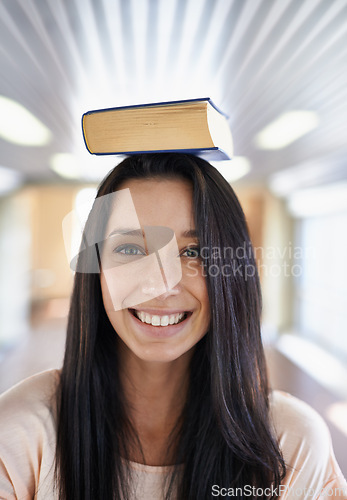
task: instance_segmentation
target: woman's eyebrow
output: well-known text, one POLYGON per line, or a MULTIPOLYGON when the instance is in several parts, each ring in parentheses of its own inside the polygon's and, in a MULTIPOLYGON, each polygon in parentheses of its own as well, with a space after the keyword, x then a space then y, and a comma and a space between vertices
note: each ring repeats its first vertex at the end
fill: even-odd
POLYGON ((184 238, 198 238, 198 234, 196 230, 195 229, 192 229, 185 231, 180 235, 184 238))
MULTIPOLYGON (((139 236, 144 237, 144 233, 141 229, 121 228, 115 228, 108 236, 108 238, 114 235, 119 234, 125 234, 131 236, 139 236)), ((196 238, 198 237, 197 232, 195 229, 191 229, 182 232, 180 237, 187 238, 196 238)))
POLYGON ((141 229, 121 228, 115 228, 108 236, 108 238, 114 235, 119 234, 125 234, 131 236, 135 236, 140 237, 138 236, 144 237, 144 234, 142 230, 141 229))

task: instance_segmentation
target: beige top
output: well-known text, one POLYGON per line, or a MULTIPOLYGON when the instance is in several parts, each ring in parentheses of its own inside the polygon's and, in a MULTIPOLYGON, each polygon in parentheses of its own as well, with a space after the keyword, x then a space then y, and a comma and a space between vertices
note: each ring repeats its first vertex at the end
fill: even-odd
MULTIPOLYGON (((5 500, 20 499, 32 499, 43 500, 58 499, 53 489, 54 460, 56 429, 54 401, 55 389, 59 374, 58 370, 50 370, 28 378, 0 396, 0 498, 5 500)), ((303 402, 285 393, 274 391, 271 398, 271 411, 275 428, 287 466, 287 473, 279 498, 296 500, 307 498, 317 500, 336 498, 347 500, 347 484, 337 464, 332 450, 330 434, 324 421, 313 409, 303 402)), ((162 498, 161 487, 164 476, 170 473, 170 467, 156 467, 130 463, 134 471, 135 489, 135 498, 126 500, 158 500, 162 498)), ((210 497, 230 497, 234 496, 228 485, 213 485, 210 497)), ((250 497, 251 485, 244 485, 245 495, 250 497)))

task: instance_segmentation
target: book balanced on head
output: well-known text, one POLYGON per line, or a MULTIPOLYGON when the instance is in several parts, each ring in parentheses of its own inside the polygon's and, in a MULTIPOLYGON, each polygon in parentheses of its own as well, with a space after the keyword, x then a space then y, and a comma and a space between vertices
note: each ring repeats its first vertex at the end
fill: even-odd
POLYGON ((133 154, 143 152, 186 152, 195 154, 209 160, 226 160, 231 159, 233 150, 232 138, 229 126, 225 115, 219 111, 209 98, 136 105, 89 111, 83 115, 82 120, 83 133, 86 146, 89 152, 96 155, 113 154, 133 154))

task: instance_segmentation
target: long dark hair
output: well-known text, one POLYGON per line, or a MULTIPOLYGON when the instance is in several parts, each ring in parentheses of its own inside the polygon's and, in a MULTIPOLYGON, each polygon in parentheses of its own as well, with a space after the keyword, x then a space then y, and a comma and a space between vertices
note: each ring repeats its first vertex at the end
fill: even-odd
MULTIPOLYGON (((174 472, 163 496, 169 498, 176 480, 179 499, 200 500, 211 498, 212 486, 242 488, 247 485, 263 488, 279 485, 285 474, 285 465, 269 419, 268 384, 260 331, 261 298, 259 281, 244 214, 232 189, 216 169, 202 159, 186 154, 171 153, 134 155, 127 158, 112 171, 101 184, 97 197, 114 192, 128 179, 163 178, 185 178, 192 184, 195 222, 200 244, 204 249, 204 264, 211 311, 211 324, 207 334, 196 346, 190 367, 190 383, 187 400, 176 437, 174 472)), ((107 317, 102 301, 99 274, 81 272, 81 266, 76 273, 69 317, 65 355, 58 395, 58 413, 56 459, 56 479, 61 499, 85 500, 129 498, 131 483, 129 470, 125 465, 129 443, 140 443, 127 417, 126 403, 117 372, 117 353, 114 330, 107 317)), ((97 225, 97 215, 93 209, 86 226, 97 225)), ((261 499, 266 495, 256 494, 261 499)))

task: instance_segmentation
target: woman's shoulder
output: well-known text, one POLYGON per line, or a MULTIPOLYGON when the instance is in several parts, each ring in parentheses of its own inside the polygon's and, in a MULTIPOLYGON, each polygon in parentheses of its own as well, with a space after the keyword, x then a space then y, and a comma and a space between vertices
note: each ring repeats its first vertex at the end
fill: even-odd
POLYGON ((12 430, 20 428, 33 430, 37 429, 41 426, 55 426, 56 404, 56 390, 58 385, 60 372, 57 370, 49 370, 34 375, 20 382, 0 395, 0 437, 8 436, 12 430))
POLYGON ((21 411, 29 408, 32 410, 35 408, 39 409, 44 407, 49 408, 54 404, 55 394, 59 380, 60 371, 56 369, 52 369, 38 373, 21 381, 0 395, 0 401, 1 415, 4 416, 7 412, 11 413, 21 411))
POLYGON ((323 434, 329 437, 329 432, 325 422, 318 412, 305 402, 290 394, 282 391, 275 390, 270 395, 270 410, 276 429, 282 433, 289 429, 295 434, 304 432, 305 436, 312 439, 317 435, 323 434))
POLYGON ((297 448, 299 443, 302 450, 315 450, 321 457, 329 456, 331 445, 331 440, 330 433, 326 424, 322 417, 313 408, 303 401, 285 392, 279 391, 273 391, 270 396, 270 411, 275 431, 279 440, 286 449, 297 448))
POLYGON ((50 494, 46 496, 44 486, 48 484, 49 490, 52 480, 56 435, 56 391, 59 380, 59 370, 49 370, 35 375, 20 382, 8 390, 0 396, 0 498, 51 498, 50 494), (36 497, 34 492, 40 490, 40 494, 36 497))
MULTIPOLYGON (((280 391, 273 391, 270 396, 270 413, 272 422, 287 468, 285 483, 288 488, 310 488, 318 495, 330 484, 334 484, 343 489, 344 495, 347 493, 347 485, 334 456, 330 432, 324 420, 313 408, 303 401, 287 393, 280 391)), ((294 497, 296 490, 292 492, 294 497)), ((345 495, 339 498, 346 498, 345 495)))

